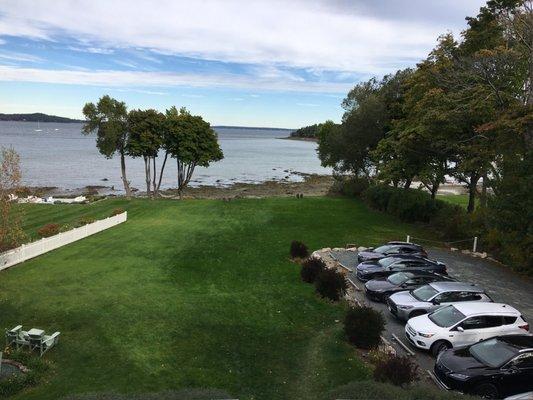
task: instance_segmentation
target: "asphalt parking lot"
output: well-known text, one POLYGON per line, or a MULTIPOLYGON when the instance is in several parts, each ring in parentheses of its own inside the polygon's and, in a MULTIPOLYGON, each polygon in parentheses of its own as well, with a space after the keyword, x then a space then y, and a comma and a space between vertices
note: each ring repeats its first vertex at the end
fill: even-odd
MULTIPOLYGON (((509 304, 519 310, 529 323, 533 326, 533 281, 520 276, 503 266, 489 260, 469 256, 461 253, 438 248, 427 249, 430 258, 438 260, 446 264, 449 275, 460 281, 472 282, 478 284, 484 288, 494 301, 509 304)), ((405 323, 396 319, 388 310, 385 304, 371 301, 364 295, 364 284, 358 280, 354 272, 348 272, 348 279, 357 289, 355 295, 358 302, 372 307, 382 312, 386 321, 386 330, 384 337, 389 340, 399 355, 414 355, 422 370, 432 371, 434 364, 434 358, 428 353, 415 349, 405 338, 404 329, 405 323), (395 340, 393 335, 400 339, 400 344, 395 340)), ((342 250, 333 250, 330 255, 336 260, 347 270, 354 271, 357 264, 357 252, 342 250)))

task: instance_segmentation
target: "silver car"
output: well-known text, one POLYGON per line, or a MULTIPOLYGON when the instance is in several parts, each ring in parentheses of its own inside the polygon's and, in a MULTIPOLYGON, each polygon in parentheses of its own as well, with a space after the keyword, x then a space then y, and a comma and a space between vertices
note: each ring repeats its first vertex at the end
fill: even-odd
POLYGON ((470 301, 475 301, 492 302, 492 299, 485 293, 484 289, 474 284, 462 282, 434 282, 420 287, 411 291, 404 291, 393 294, 388 298, 387 302, 390 312, 398 318, 406 321, 411 318, 436 310, 438 308, 451 303, 470 301))

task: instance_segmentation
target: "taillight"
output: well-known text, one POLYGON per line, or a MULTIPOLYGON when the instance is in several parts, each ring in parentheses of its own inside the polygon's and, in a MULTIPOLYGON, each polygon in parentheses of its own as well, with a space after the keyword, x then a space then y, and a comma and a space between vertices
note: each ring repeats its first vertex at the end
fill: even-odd
POLYGON ((523 325, 517 326, 521 329, 525 330, 527 333, 529 330, 529 324, 527 324, 523 325))

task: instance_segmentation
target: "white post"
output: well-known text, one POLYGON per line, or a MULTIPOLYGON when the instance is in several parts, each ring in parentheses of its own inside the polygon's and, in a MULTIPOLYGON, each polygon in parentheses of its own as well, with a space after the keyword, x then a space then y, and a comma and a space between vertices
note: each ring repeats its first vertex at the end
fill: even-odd
POLYGON ((410 243, 410 235, 407 235, 406 242, 409 243, 410 243))
POLYGON ((474 237, 473 246, 472 252, 474 252, 474 254, 477 250, 478 237, 474 237))

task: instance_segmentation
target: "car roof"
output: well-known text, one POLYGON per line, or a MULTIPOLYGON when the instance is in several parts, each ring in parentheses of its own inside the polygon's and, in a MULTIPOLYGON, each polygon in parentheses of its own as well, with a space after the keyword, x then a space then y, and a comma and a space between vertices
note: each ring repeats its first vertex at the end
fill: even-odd
POLYGON ((441 281, 437 282, 433 282, 429 284, 432 287, 439 292, 462 291, 476 292, 480 293, 484 293, 484 289, 476 284, 465 282, 446 281, 442 282, 441 281))
POLYGON ((392 245, 401 245, 410 246, 414 247, 421 248, 422 246, 415 243, 410 242, 398 241, 390 241, 385 244, 392 245))
POLYGON ((506 304, 501 303, 483 302, 465 302, 453 303, 453 306, 459 311, 466 316, 482 314, 494 314, 503 315, 507 314, 512 315, 520 315, 520 312, 511 306, 506 304))
POLYGON ((515 334, 511 335, 504 335, 493 338, 509 343, 518 348, 520 348, 520 351, 529 350, 527 351, 533 350, 533 334, 515 334))

